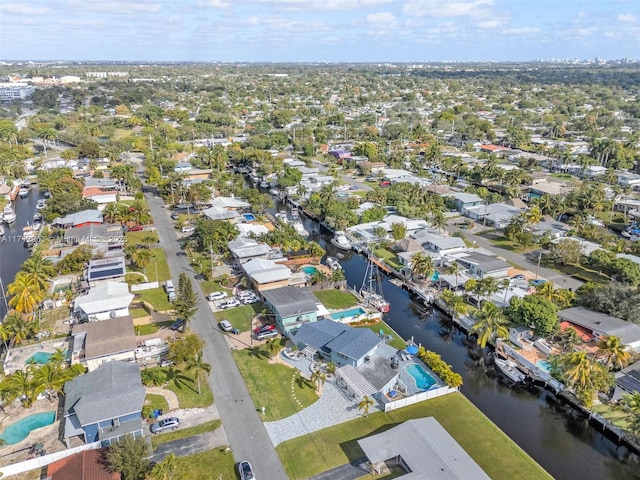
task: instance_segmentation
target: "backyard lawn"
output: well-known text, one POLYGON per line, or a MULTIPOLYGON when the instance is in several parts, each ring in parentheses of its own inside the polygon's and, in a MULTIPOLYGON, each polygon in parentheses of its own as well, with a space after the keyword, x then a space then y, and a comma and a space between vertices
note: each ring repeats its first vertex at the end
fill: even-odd
POLYGON ((173 305, 169 302, 167 294, 163 287, 157 288, 136 292, 136 300, 148 302, 156 311, 165 311, 173 309, 173 305))
POLYGON ((329 309, 341 309, 355 306, 358 302, 357 298, 350 292, 336 289, 327 289, 313 292, 316 297, 320 300, 323 305, 329 309))
POLYGON ((552 477, 462 395, 458 394, 450 394, 387 413, 379 412, 344 423, 282 443, 276 447, 290 480, 307 478, 357 459, 363 457, 363 452, 357 443, 358 439, 381 432, 409 419, 433 416, 441 424, 492 479, 511 479, 528 480, 551 479, 552 477))
POLYGON ((384 248, 374 249, 374 255, 380 258, 387 264, 393 268, 397 270, 401 270, 404 266, 400 261, 396 255, 396 254, 384 248))
MULTIPOLYGON (((162 281, 172 278, 164 250, 161 248, 149 248, 152 256, 149 262, 142 271, 146 275, 148 282, 162 281)), ((128 245, 138 245, 155 246, 159 242, 157 232, 153 231, 126 232, 126 240, 128 245)), ((129 268, 132 271, 141 271, 134 266, 129 268)))
POLYGON ((259 302, 221 311, 215 314, 218 321, 225 319, 229 320, 233 327, 238 329, 241 332, 250 330, 252 321, 255 316, 261 313, 263 304, 259 302))
POLYGON ((201 281, 201 285, 203 292, 207 295, 210 293, 217 291, 225 291, 231 296, 232 289, 223 287, 220 285, 219 281, 215 280, 209 281, 201 281))
POLYGON ((354 325, 358 328, 368 328, 377 334, 382 330, 385 335, 390 335, 394 338, 386 343, 399 350, 403 350, 407 345, 405 341, 383 321, 378 322, 373 324, 361 325, 354 325))
POLYGON ((266 406, 264 417, 265 421, 272 421, 281 419, 292 415, 315 402, 318 398, 315 386, 301 377, 296 369, 280 363, 269 363, 269 357, 262 347, 254 347, 246 349, 233 351, 234 357, 257 409, 266 406))

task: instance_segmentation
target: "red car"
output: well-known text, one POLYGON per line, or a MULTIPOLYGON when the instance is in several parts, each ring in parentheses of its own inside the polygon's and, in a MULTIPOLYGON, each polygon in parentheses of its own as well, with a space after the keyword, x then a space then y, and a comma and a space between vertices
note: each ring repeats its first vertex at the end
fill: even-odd
POLYGON ((130 227, 129 226, 129 231, 133 232, 138 231, 142 231, 144 227, 141 225, 134 225, 130 227))
POLYGON ((259 334, 257 333, 262 333, 274 330, 276 328, 274 324, 266 324, 268 325, 264 325, 255 329, 254 328, 254 333, 259 334))
POLYGON ((379 186, 383 188, 389 187, 391 186, 391 182, 387 180, 386 180, 379 183, 379 186))

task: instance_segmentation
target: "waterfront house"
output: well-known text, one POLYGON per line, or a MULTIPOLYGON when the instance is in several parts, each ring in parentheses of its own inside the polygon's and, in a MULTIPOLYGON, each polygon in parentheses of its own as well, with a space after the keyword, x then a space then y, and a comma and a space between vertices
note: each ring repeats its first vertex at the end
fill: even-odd
POLYGON ((617 178, 617 183, 623 188, 630 188, 637 191, 640 186, 640 175, 636 173, 626 172, 616 172, 617 178))
POLYGON ((221 220, 236 221, 240 215, 237 211, 233 210, 228 210, 222 207, 211 207, 202 211, 203 216, 204 216, 211 220, 221 220))
POLYGON ((380 472, 382 465, 400 467, 408 472, 400 477, 405 480, 413 480, 431 478, 454 480, 486 480, 490 478, 447 431, 432 417, 425 417, 406 421, 386 431, 357 440, 374 472, 380 472))
POLYGON ((526 195, 530 201, 540 198, 544 195, 553 196, 561 195, 569 192, 571 188, 562 183, 550 182, 545 181, 541 181, 529 186, 526 190, 526 195))
POLYGON ((213 207, 216 207, 224 209, 228 211, 238 211, 250 208, 250 204, 242 199, 231 196, 232 197, 226 197, 220 196, 213 198, 211 203, 213 207))
POLYGON ((383 344, 383 339, 367 328, 356 328, 330 320, 321 320, 314 323, 303 324, 297 331, 291 340, 302 350, 308 347, 314 350, 325 359, 339 367, 346 365, 358 367, 367 361, 379 346, 383 344))
POLYGON ((600 339, 609 336, 616 336, 620 338, 622 343, 636 352, 640 352, 640 326, 606 314, 590 310, 583 307, 573 307, 558 311, 559 319, 588 332, 596 339, 600 339))
POLYGON ((415 242, 420 244, 425 250, 444 256, 467 251, 468 249, 463 239, 459 237, 450 236, 446 237, 426 230, 422 230, 411 235, 415 242))
POLYGON ((616 387, 612 399, 615 400, 620 400, 622 396, 636 393, 640 393, 640 360, 615 373, 616 387))
POLYGON ((134 297, 129 291, 128 284, 123 282, 105 281, 98 284, 90 289, 89 293, 85 295, 77 297, 73 303, 73 312, 75 317, 82 321, 99 321, 121 317, 125 317, 129 315, 129 306, 134 297))
POLYGON ((290 268, 284 265, 271 260, 260 258, 253 258, 242 265, 243 269, 252 282, 255 289, 261 292, 266 290, 288 286, 290 280, 292 276, 292 272, 290 268))
POLYGON ((123 249, 125 240, 125 236, 121 225, 117 224, 103 224, 99 225, 93 224, 80 227, 72 227, 64 230, 63 240, 65 244, 74 246, 83 245, 88 245, 97 249, 105 253, 111 250, 123 249))
POLYGON ((85 187, 82 192, 83 198, 94 201, 100 205, 107 205, 105 204, 116 202, 117 198, 118 192, 114 190, 105 190, 100 187, 85 187))
POLYGON ((63 438, 68 443, 74 437, 79 437, 85 444, 100 441, 105 445, 109 445, 120 436, 131 435, 138 439, 144 435, 141 411, 144 404, 146 391, 141 381, 139 364, 133 362, 111 361, 94 370, 65 383, 64 388, 64 431, 63 438))
POLYGON ((254 258, 266 258, 271 251, 271 247, 264 243, 259 242, 253 239, 241 236, 238 239, 228 242, 228 247, 234 258, 238 260, 240 263, 244 263, 254 258))
POLYGON ((294 332, 306 324, 312 323, 317 321, 317 313, 321 305, 319 301, 308 288, 304 287, 300 288, 292 286, 287 286, 273 289, 262 292, 265 303, 269 309, 274 315, 276 323, 280 332, 287 334, 294 332))
POLYGON ((75 324, 72 330, 71 352, 71 365, 79 363, 87 367, 89 372, 94 371, 107 362, 116 361, 134 361, 136 344, 133 322, 132 317, 127 316, 98 322, 75 324))
POLYGON ((98 210, 89 209, 91 210, 85 210, 78 212, 69 214, 63 217, 58 217, 52 221, 52 226, 57 227, 64 228, 81 227, 89 225, 99 225, 103 223, 103 214, 98 210))
POLYGON ((126 273, 125 257, 122 255, 118 255, 99 259, 90 260, 89 264, 84 276, 86 280, 91 286, 95 286, 98 282, 107 280, 118 281, 124 281, 126 273))

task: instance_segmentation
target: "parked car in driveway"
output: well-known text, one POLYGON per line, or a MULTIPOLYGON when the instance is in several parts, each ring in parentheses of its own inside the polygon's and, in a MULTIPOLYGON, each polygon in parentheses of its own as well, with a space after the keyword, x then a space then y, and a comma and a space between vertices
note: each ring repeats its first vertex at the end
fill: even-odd
POLYGON ((176 331, 182 328, 185 322, 184 323, 184 319, 178 319, 172 323, 169 327, 170 330, 175 331, 176 331))
POLYGON ((258 333, 271 331, 276 329, 274 324, 267 324, 262 326, 261 326, 254 329, 254 333, 258 334, 258 333))
POLYGON ((228 297, 228 293, 223 291, 217 291, 215 292, 211 292, 207 297, 208 300, 211 301, 221 300, 228 297))
POLYGON ((518 274, 511 277, 509 278, 512 280, 525 280, 525 276, 522 274, 518 274))
POLYGON ((220 321, 219 324, 220 329, 226 332, 230 332, 233 330, 233 326, 232 325, 229 321, 225 319, 220 321))
POLYGON ((251 463, 245 460, 238 463, 238 473, 241 480, 256 480, 251 463))
POLYGON ((156 422, 151 425, 150 429, 151 433, 155 434, 164 432, 170 430, 174 430, 178 428, 180 424, 180 420, 175 417, 170 417, 156 422))
POLYGON ((141 225, 134 225, 130 227, 129 226, 129 231, 133 232, 140 231, 141 231, 145 228, 141 225))
POLYGON ((218 308, 223 310, 237 307, 241 305, 240 301, 239 301, 235 298, 231 298, 228 300, 220 303, 218 307, 218 308))

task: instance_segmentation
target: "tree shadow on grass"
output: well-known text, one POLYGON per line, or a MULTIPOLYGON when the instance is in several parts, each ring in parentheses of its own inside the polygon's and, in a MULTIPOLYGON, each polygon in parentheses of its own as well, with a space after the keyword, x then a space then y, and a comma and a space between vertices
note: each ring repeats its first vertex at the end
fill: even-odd
POLYGON ((261 347, 257 346, 256 346, 246 349, 247 353, 248 351, 249 356, 253 357, 257 359, 269 359, 270 357, 268 353, 261 347))
POLYGON ((309 379, 298 374, 295 379, 296 384, 298 388, 302 389, 306 387, 312 388, 316 388, 315 384, 309 379))
POLYGON ((198 394, 198 392, 195 380, 185 375, 176 372, 176 374, 173 379, 173 383, 175 387, 179 390, 187 389, 192 391, 194 393, 198 394))

